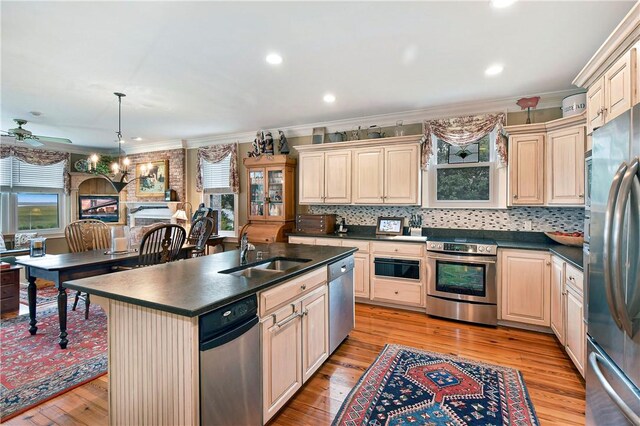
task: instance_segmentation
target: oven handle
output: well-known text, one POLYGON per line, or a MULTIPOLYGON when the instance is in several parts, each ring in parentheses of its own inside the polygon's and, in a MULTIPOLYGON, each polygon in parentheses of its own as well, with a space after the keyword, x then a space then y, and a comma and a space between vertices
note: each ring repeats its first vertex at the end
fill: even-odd
POLYGON ((418 260, 407 260, 403 259, 393 260, 382 260, 385 258, 374 258, 374 263, 385 264, 400 265, 419 266, 420 261, 418 260))
POLYGON ((460 263, 485 264, 495 264, 497 260, 493 259, 487 259, 475 257, 455 256, 439 256, 428 254, 428 259, 438 260, 445 261, 456 261, 460 263))

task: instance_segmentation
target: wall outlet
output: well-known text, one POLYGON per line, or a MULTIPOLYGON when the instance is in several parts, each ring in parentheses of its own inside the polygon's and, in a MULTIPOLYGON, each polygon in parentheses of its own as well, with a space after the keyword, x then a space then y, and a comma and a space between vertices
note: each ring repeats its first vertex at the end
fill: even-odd
POLYGON ((533 230, 532 229, 532 221, 530 220, 525 220, 524 223, 524 230, 529 231, 533 230))

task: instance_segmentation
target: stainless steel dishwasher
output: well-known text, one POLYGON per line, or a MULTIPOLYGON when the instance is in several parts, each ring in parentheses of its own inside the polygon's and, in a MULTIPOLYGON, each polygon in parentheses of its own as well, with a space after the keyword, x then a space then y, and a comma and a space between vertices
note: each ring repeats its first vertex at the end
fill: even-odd
POLYGON ((328 268, 329 292, 329 354, 333 353, 340 344, 348 335, 355 326, 355 318, 354 311, 355 307, 354 290, 354 256, 349 256, 341 260, 330 264, 328 268))
POLYGON ((201 425, 262 425, 261 369, 259 322, 257 314, 257 296, 252 295, 203 315, 199 319, 200 365, 200 411, 201 425))

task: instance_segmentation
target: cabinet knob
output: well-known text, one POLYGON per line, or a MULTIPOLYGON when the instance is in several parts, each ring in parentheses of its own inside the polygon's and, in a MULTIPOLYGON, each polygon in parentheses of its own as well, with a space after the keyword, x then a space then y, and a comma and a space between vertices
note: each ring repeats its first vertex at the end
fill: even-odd
POLYGON ((580 194, 579 193, 579 198, 584 198, 584 193, 580 194))
POLYGON ((301 290, 306 290, 306 284, 304 284, 300 286, 301 290))
POLYGON ((550 261, 546 261, 546 265, 549 266, 551 265, 551 262, 550 261))
POLYGON ((397 290, 393 292, 397 295, 399 294, 399 291, 398 292, 397 290))
POLYGON ((518 195, 516 194, 514 194, 513 197, 513 199, 518 199, 518 195))

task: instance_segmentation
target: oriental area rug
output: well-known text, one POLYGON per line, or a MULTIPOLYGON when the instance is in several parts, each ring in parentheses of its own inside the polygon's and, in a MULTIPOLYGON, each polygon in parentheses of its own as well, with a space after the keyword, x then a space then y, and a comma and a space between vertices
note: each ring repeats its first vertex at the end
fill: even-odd
MULTIPOLYGON (((36 304, 39 305, 57 302, 57 298, 58 290, 53 286, 46 286, 44 287, 39 287, 36 292, 36 304)), ((20 287, 20 303, 28 306, 27 284, 21 282, 20 287)), ((73 292, 67 290, 68 297, 70 298, 75 295, 75 291, 73 292)))
POLYGON ((107 316, 98 305, 91 305, 89 319, 84 320, 84 307, 75 311, 71 311, 73 297, 69 297, 67 328, 69 335, 68 349, 62 350, 58 344, 59 327, 57 306, 39 307, 37 314, 38 330, 36 336, 31 336, 28 331, 29 315, 24 315, 0 321, 0 421, 4 421, 21 413, 45 401, 107 373, 107 316))
POLYGON ((457 357, 424 351, 399 345, 386 345, 377 358, 347 397, 334 420, 332 425, 405 425, 409 424, 430 425, 539 425, 520 372, 514 369, 472 361, 457 357))

